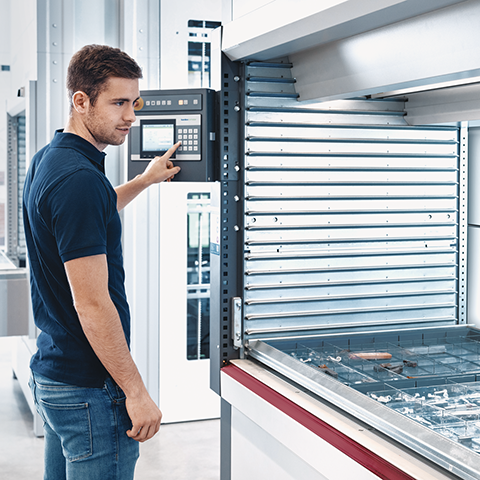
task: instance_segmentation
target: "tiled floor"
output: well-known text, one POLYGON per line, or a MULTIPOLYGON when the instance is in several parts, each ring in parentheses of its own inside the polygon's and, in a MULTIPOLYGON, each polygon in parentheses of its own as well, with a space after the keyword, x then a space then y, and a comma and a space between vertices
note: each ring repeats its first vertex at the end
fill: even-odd
MULTIPOLYGON (((136 470, 135 480, 194 480, 218 480, 220 476, 220 466, 219 441, 220 423, 218 419, 205 421, 163 425, 155 438, 140 446, 141 455, 136 470)), ((43 465, 43 438, 37 438, 32 434, 33 423, 31 414, 17 381, 13 378, 11 366, 11 339, 0 337, 0 479, 33 480, 42 479, 43 465)))

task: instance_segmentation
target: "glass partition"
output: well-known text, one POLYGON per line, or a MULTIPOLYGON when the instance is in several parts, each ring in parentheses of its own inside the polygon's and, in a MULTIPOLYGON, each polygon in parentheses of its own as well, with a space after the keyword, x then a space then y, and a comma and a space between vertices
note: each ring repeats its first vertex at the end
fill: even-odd
POLYGON ((210 193, 189 193, 187 197, 187 356, 188 360, 197 360, 209 358, 209 332, 210 308, 210 193))

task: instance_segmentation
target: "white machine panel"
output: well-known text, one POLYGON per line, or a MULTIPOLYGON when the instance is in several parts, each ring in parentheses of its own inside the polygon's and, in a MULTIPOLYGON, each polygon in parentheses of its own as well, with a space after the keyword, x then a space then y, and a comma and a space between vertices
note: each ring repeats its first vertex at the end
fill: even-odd
POLYGON ((206 253, 210 251, 209 200, 211 189, 219 187, 217 183, 171 182, 152 187, 141 195, 125 212, 125 256, 127 279, 127 291, 132 313, 132 352, 150 393, 162 410, 164 423, 187 421, 220 417, 220 398, 209 388, 209 370, 210 366, 208 342, 209 286, 209 263, 206 253))

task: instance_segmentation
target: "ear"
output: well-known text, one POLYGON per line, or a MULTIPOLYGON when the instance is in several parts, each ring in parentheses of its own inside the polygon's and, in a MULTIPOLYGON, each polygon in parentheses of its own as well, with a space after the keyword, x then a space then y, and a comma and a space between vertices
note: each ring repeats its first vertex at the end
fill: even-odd
POLYGON ((78 91, 73 94, 72 99, 72 105, 74 110, 80 114, 85 114, 88 109, 90 105, 89 97, 82 91, 78 91))

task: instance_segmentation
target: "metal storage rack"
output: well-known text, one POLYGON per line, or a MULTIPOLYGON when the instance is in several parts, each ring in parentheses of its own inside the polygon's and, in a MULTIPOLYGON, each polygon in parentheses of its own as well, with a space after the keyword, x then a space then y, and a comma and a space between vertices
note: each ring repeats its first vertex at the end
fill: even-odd
POLYGON ((466 227, 466 135, 458 127, 408 127, 404 121, 402 100, 374 101, 355 99, 314 105, 298 103, 288 59, 268 64, 253 62, 242 65, 224 62, 223 114, 220 125, 224 126, 222 194, 217 203, 222 215, 221 270, 220 320, 211 354, 218 367, 237 357, 254 360, 280 376, 341 410, 462 479, 480 479, 478 464, 480 404, 475 395, 480 366, 480 332, 465 325, 466 227), (387 353, 392 357, 375 360, 358 358, 357 353, 387 353))
POLYGON ((395 411, 475 451, 480 453, 480 383, 476 383, 480 374, 480 332, 462 327, 449 335, 444 331, 437 331, 427 338, 420 334, 406 338, 389 334, 357 338, 352 342, 340 337, 328 339, 309 339, 294 341, 271 341, 266 343, 318 372, 330 376, 395 411))

